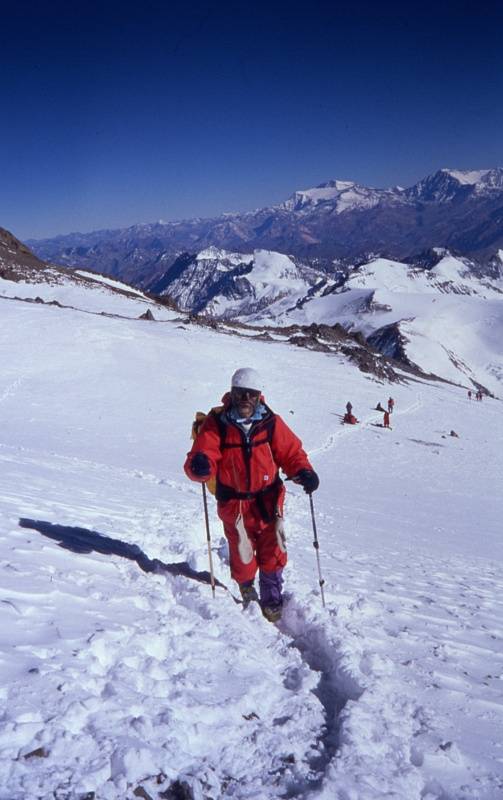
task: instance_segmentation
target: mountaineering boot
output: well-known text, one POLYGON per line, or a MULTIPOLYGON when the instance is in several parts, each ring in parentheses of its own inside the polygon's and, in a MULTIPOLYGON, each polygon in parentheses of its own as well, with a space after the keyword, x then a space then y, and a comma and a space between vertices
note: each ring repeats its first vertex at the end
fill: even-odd
POLYGON ((239 585, 240 592, 243 599, 243 604, 245 608, 253 601, 258 601, 258 596, 254 586, 253 581, 249 581, 239 585))
POLYGON ((276 622, 280 620, 282 615, 282 605, 276 605, 274 606, 262 606, 262 612, 264 617, 270 622, 276 622))
POLYGON ((282 568, 271 572, 265 572, 260 570, 259 575, 260 597, 260 603, 264 617, 271 622, 276 622, 281 619, 282 611, 282 587, 283 583, 282 574, 282 568))

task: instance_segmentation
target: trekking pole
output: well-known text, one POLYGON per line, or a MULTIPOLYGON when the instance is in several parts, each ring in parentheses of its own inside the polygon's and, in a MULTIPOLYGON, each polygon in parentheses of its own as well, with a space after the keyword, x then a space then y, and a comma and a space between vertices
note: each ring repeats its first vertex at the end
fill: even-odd
POLYGON ((202 483, 202 489, 204 510, 206 530, 206 534, 208 550, 209 563, 210 571, 210 577, 213 599, 215 599, 215 580, 213 570, 213 565, 211 549, 211 542, 209 522, 208 511, 206 488, 205 483, 202 483))
POLYGON ((325 608, 325 602, 323 586, 325 582, 323 578, 322 579, 319 551, 319 541, 318 541, 313 502, 312 493, 309 493, 310 506, 311 512, 314 540, 313 543, 316 553, 317 565, 318 569, 319 581, 322 603, 323 608, 325 608))

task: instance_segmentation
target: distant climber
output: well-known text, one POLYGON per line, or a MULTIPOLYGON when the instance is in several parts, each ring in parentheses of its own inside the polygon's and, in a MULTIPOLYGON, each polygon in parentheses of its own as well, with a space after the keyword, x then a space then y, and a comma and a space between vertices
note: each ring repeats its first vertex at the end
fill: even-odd
POLYGON ((390 428, 390 415, 388 411, 384 411, 383 426, 385 428, 390 428))
POLYGON ((346 408, 347 414, 351 415, 352 411, 352 406, 351 402, 348 401, 346 405, 346 408))
POLYGON ((357 418, 351 413, 346 413, 343 418, 343 423, 350 424, 355 424, 359 422, 357 418))
POLYGON ((391 413, 393 412, 394 406, 394 399, 391 397, 389 397, 388 402, 388 412, 391 413))

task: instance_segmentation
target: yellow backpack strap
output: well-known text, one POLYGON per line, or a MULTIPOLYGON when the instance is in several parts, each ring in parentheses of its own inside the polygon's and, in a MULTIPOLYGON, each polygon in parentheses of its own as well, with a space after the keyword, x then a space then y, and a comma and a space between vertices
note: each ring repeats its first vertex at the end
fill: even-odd
POLYGON ((218 415, 223 411, 224 407, 223 405, 213 407, 207 415, 205 412, 197 411, 192 426, 191 438, 195 440, 204 422, 209 414, 218 415))
POLYGON ((192 428, 191 439, 195 440, 207 416, 207 414, 203 412, 197 411, 195 415, 195 418, 192 424, 192 428))

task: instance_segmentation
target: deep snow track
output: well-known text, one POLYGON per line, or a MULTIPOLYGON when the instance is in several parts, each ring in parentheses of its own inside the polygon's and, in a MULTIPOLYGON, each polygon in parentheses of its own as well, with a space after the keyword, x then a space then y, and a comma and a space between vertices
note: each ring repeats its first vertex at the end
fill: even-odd
POLYGON ((319 600, 313 596, 312 603, 305 605, 291 598, 287 600, 284 615, 279 627, 299 652, 303 660, 319 677, 314 693, 324 707, 325 725, 320 732, 322 748, 319 756, 312 761, 313 774, 305 786, 297 785, 292 797, 358 800, 386 797, 415 800, 423 796, 424 782, 412 756, 414 737, 419 729, 414 702, 397 692, 393 680, 394 667, 391 661, 375 654, 358 629, 357 621, 362 605, 361 597, 344 609, 341 620, 334 608, 319 612, 311 610, 319 600), (376 784, 375 773, 382 775, 376 784), (385 795, 380 793, 386 785, 385 795))
POLYGON ((328 767, 335 755, 339 744, 339 715, 348 700, 357 700, 364 690, 344 668, 341 642, 331 641, 327 634, 334 611, 328 611, 324 614, 325 620, 318 623, 307 619, 306 612, 294 598, 287 595, 284 614, 278 628, 291 639, 291 645, 299 651, 303 660, 319 677, 317 687, 313 690, 324 708, 325 718, 324 728, 320 732, 320 754, 312 762, 313 775, 309 780, 307 786, 297 788, 292 797, 306 796, 316 789, 321 789, 328 767))

